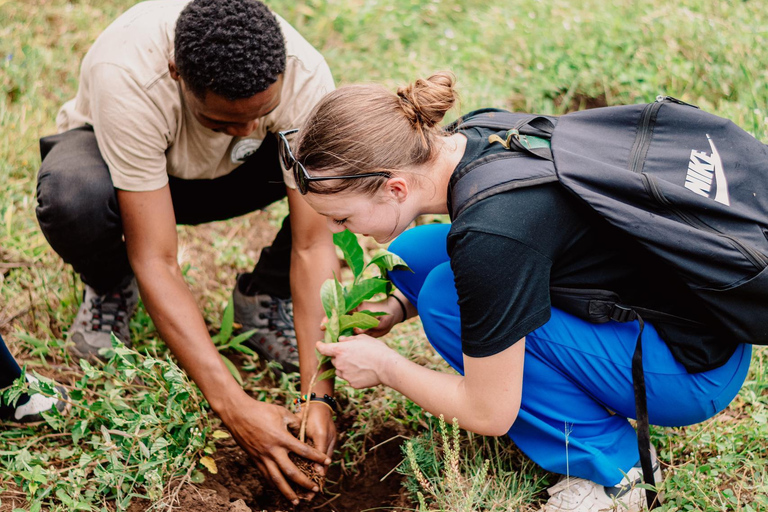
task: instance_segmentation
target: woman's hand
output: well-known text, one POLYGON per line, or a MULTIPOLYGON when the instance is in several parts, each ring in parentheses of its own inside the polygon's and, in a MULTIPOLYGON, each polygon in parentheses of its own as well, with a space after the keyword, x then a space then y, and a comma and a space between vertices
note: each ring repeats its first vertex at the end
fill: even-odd
POLYGON ((366 334, 377 338, 386 335, 396 325, 404 321, 411 316, 408 311, 412 307, 406 298, 398 298, 403 304, 402 308, 398 300, 394 296, 390 295, 384 300, 375 302, 367 301, 360 304, 354 311, 360 311, 367 310, 371 312, 382 312, 386 314, 378 317, 379 323, 376 327, 366 330, 355 328, 355 334, 366 334))
POLYGON ((328 343, 318 342, 316 348, 322 354, 332 358, 332 362, 336 369, 336 375, 345 380, 353 387, 358 389, 376 386, 383 382, 382 376, 385 369, 394 359, 400 357, 397 353, 382 342, 366 334, 340 338, 339 343, 328 343))
POLYGON ((365 334, 377 338, 385 335, 398 323, 404 320, 401 309, 395 299, 388 297, 384 300, 375 302, 364 302, 357 307, 355 311, 360 311, 367 310, 373 312, 382 312, 386 315, 378 316, 379 324, 375 327, 366 330, 355 328, 355 334, 365 334))

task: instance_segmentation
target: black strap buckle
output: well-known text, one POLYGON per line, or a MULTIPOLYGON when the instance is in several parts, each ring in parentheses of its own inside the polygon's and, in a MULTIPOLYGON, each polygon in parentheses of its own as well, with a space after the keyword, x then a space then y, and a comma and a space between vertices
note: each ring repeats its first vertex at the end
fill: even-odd
POLYGON ((615 304, 613 310, 611 314, 611 320, 617 321, 622 323, 636 320, 638 316, 635 310, 631 308, 617 304, 615 304))

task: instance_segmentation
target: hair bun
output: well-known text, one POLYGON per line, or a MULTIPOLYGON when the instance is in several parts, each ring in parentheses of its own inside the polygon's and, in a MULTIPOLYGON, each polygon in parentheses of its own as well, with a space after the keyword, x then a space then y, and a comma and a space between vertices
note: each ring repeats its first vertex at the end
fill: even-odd
POLYGON ((434 74, 426 79, 418 79, 414 83, 398 88, 397 93, 403 110, 406 116, 417 129, 424 127, 431 128, 437 125, 442 121, 446 114, 456 103, 457 95, 454 90, 455 78, 451 73, 443 71, 434 74))

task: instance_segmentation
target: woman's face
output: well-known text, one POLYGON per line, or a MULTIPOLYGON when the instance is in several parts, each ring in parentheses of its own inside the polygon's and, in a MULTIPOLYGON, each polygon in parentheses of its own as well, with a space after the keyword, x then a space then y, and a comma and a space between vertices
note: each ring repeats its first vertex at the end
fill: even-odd
POLYGON ((309 193, 303 197, 311 207, 326 218, 330 230, 334 233, 348 229, 353 232, 372 237, 379 243, 383 244, 391 241, 407 227, 412 219, 408 218, 406 223, 401 207, 401 202, 392 197, 388 197, 387 187, 383 187, 381 191, 373 196, 352 192, 342 192, 328 195, 309 193))

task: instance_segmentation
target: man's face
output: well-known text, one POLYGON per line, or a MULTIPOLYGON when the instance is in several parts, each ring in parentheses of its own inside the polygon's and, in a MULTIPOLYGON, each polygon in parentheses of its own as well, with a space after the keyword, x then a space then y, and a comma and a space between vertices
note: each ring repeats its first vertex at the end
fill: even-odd
POLYGON ((280 103, 283 78, 281 74, 277 81, 265 90, 248 98, 229 100, 217 94, 209 91, 203 100, 189 90, 183 80, 179 78, 184 99, 195 118, 201 125, 216 132, 224 133, 230 136, 244 137, 252 133, 258 126, 259 120, 277 107, 280 103))

